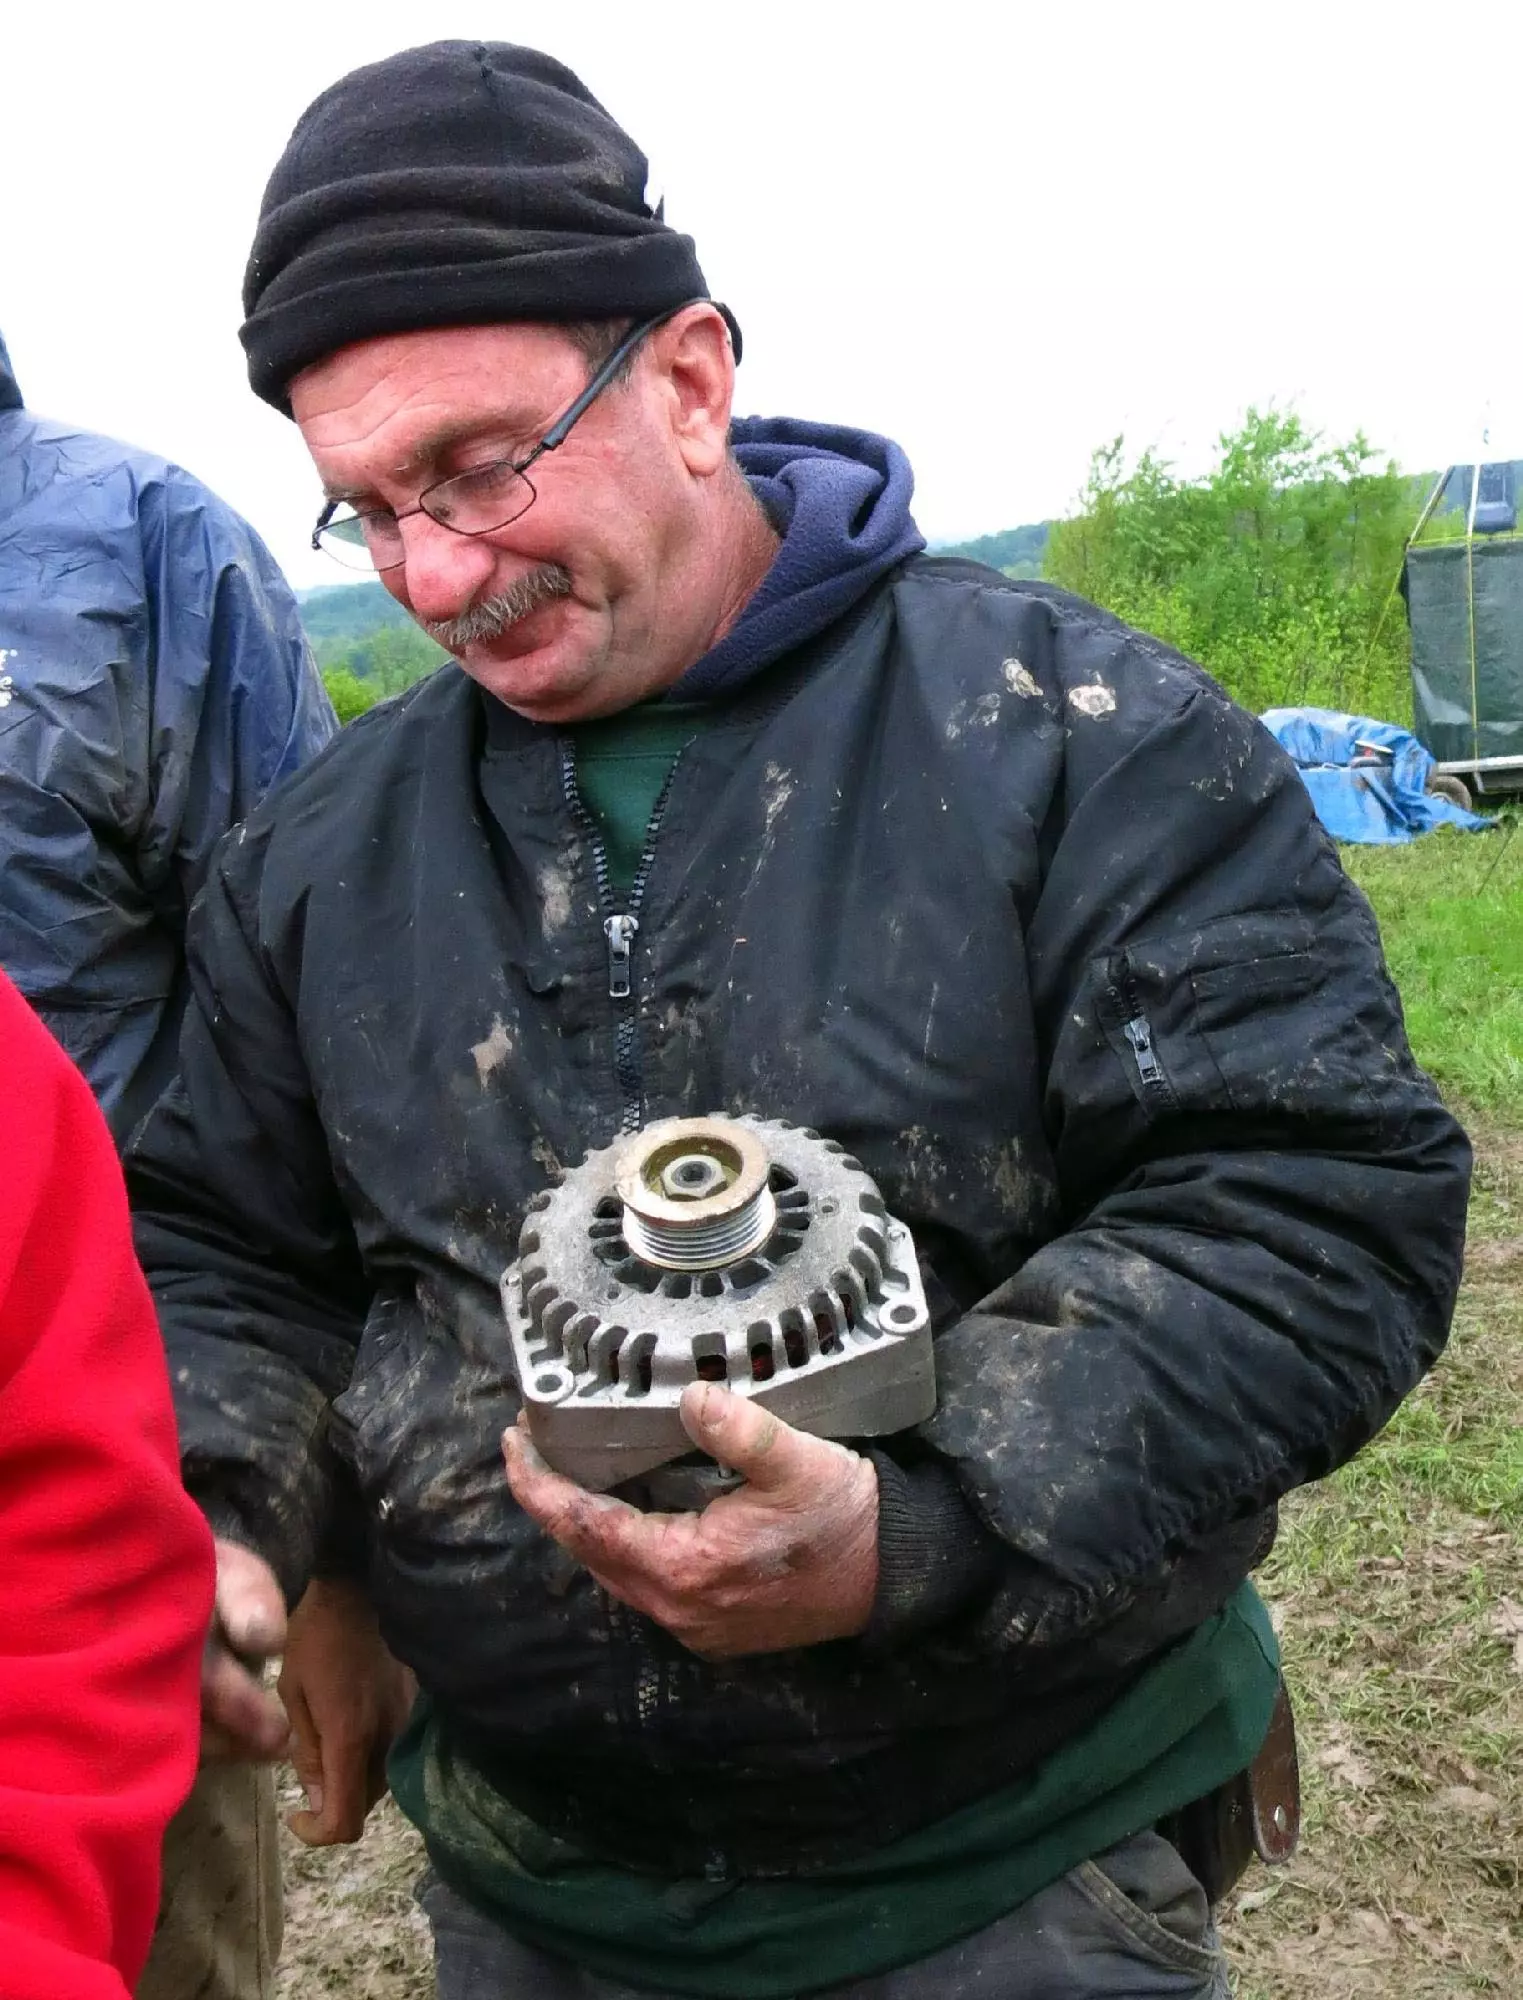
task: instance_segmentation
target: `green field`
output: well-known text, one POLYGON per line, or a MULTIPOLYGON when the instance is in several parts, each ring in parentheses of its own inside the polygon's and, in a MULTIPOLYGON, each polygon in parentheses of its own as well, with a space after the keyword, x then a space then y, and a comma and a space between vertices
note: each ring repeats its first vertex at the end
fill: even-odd
POLYGON ((1497 830, 1481 836, 1442 831, 1405 848, 1345 850, 1345 862, 1375 906, 1407 1016, 1409 1034, 1418 1057, 1448 1095, 1478 1111, 1523 1123, 1523 839, 1523 808, 1504 811, 1497 830))
POLYGON ((1344 849, 1345 861, 1376 907, 1416 1054, 1469 1124, 1478 1155, 1465 1283, 1448 1354, 1375 1444, 1332 1480, 1293 1498, 1262 1583, 1280 1626, 1301 1725, 1308 1826, 1301 1856, 1281 1874, 1253 1870, 1225 1927, 1241 2000, 1425 2000, 1523 1993, 1523 1212, 1523 843, 1512 815, 1487 835, 1435 834, 1401 849, 1344 849))

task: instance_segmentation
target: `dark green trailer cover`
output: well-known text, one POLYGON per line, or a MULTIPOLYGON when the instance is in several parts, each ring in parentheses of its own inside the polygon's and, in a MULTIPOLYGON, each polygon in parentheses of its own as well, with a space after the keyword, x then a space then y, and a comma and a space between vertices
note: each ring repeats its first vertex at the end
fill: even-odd
POLYGON ((1523 757, 1523 539, 1476 538, 1410 546, 1404 575, 1410 622, 1415 734, 1440 763, 1467 763, 1489 758, 1523 757))

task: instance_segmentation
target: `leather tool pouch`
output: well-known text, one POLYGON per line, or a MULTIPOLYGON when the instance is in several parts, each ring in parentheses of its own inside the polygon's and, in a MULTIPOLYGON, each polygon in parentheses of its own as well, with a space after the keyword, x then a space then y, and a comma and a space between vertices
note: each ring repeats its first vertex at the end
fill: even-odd
POLYGON ((1300 1790, 1294 1719, 1289 1697, 1282 1681, 1265 1740, 1252 1764, 1225 1784, 1160 1822, 1157 1829, 1177 1847, 1214 1906, 1236 1885, 1255 1855, 1272 1866, 1289 1860, 1297 1847, 1300 1828, 1300 1790))

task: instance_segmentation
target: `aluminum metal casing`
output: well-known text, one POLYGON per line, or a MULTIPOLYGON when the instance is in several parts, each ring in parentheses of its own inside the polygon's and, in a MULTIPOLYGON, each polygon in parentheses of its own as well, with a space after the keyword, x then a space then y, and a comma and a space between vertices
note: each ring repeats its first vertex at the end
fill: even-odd
POLYGON ((693 1451, 677 1412, 682 1390, 695 1379, 721 1380, 803 1430, 834 1437, 890 1435, 929 1418, 936 1398, 929 1316, 910 1232, 888 1214, 873 1180, 839 1144, 784 1122, 743 1117, 722 1121, 756 1135, 768 1156, 777 1226, 758 1251, 722 1268, 693 1272, 657 1268, 630 1251, 615 1185, 629 1140, 596 1151, 532 1203, 520 1237, 519 1258, 502 1276, 501 1295, 519 1383, 535 1443, 550 1465, 592 1490, 606 1490, 693 1451))

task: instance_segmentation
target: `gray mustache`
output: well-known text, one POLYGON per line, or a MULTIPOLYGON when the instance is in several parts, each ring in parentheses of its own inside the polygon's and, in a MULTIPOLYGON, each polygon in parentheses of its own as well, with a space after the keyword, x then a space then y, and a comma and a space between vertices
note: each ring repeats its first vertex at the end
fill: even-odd
POLYGON ((424 630, 449 652, 455 653, 471 645, 495 639, 515 623, 547 603, 569 596, 572 587, 569 571, 559 564, 546 564, 519 577, 502 592, 469 608, 457 618, 441 621, 420 620, 424 630))

